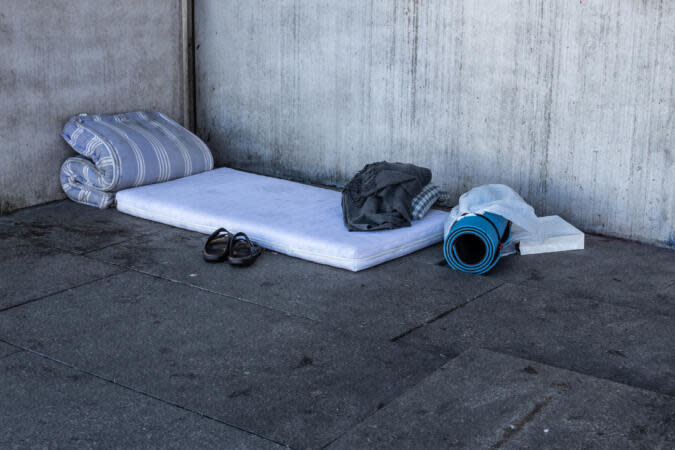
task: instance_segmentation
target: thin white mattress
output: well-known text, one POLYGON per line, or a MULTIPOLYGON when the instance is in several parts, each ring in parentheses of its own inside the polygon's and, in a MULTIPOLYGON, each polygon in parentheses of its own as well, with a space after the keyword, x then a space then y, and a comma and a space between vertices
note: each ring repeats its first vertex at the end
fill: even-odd
POLYGON ((266 248, 295 257, 354 271, 358 271, 413 252, 442 240, 444 223, 447 213, 432 209, 423 220, 413 222, 413 226, 393 230, 366 232, 349 232, 343 224, 340 192, 275 178, 224 168, 214 170, 167 182, 123 190, 116 194, 117 209, 124 213, 186 229, 209 234, 219 227, 224 227, 233 232, 243 231, 254 241, 266 248))

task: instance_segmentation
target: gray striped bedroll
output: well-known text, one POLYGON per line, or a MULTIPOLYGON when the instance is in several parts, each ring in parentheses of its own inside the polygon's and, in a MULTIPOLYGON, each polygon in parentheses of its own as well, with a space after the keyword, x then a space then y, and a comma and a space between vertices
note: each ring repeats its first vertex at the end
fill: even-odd
POLYGON ((64 192, 73 201, 102 208, 106 208, 114 204, 115 192, 127 188, 161 182, 188 176, 213 169, 213 157, 205 142, 161 112, 132 112, 111 115, 93 115, 81 114, 70 119, 63 128, 62 136, 79 155, 66 159, 61 168, 60 179, 64 192))

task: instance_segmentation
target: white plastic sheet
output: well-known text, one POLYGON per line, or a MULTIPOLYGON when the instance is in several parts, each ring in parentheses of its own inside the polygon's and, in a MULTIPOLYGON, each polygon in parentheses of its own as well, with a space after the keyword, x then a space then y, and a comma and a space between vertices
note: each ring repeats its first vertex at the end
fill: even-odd
POLYGON ((468 214, 482 214, 488 212, 502 216, 513 223, 510 243, 502 249, 502 255, 515 254, 515 247, 517 243, 525 244, 529 254, 578 249, 583 249, 583 233, 557 216, 537 217, 532 206, 525 202, 523 198, 510 187, 502 184, 487 184, 472 189, 461 196, 458 203, 451 211, 445 223, 443 235, 447 235, 453 224, 462 216, 468 214), (561 240, 561 232, 566 237, 561 240))

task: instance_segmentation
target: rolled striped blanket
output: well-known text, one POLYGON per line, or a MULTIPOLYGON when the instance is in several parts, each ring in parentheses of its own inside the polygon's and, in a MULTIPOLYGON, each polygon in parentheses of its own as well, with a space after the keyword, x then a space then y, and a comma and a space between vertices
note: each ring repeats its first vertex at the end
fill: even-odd
POLYGON ((114 204, 115 192, 127 188, 161 182, 188 176, 213 169, 214 162, 211 152, 201 139, 162 113, 142 111, 110 115, 93 115, 81 114, 70 119, 63 129, 62 136, 79 155, 66 159, 61 168, 60 179, 63 190, 70 199, 77 202, 102 208, 106 208, 114 204))

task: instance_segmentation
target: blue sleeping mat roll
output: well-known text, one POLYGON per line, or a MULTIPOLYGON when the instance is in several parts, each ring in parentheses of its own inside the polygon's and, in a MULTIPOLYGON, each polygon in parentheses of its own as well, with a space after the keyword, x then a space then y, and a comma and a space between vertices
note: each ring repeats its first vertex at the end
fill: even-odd
POLYGON ((481 215, 467 215, 460 218, 453 224, 444 241, 443 249, 445 259, 451 268, 464 272, 476 274, 484 274, 494 267, 500 258, 503 245, 507 243, 510 238, 511 228, 511 223, 499 214, 485 213, 481 215))

